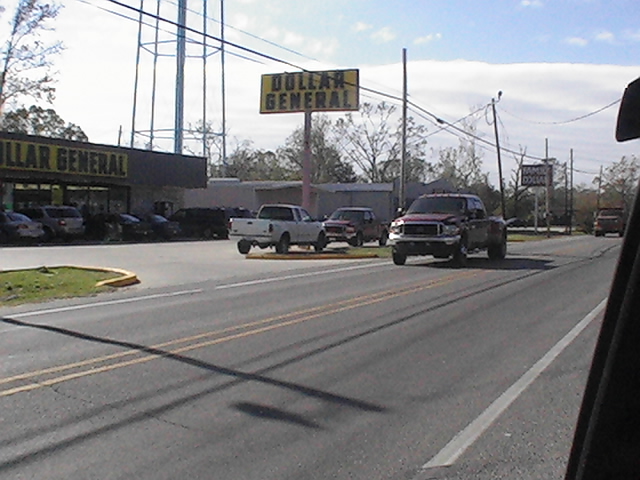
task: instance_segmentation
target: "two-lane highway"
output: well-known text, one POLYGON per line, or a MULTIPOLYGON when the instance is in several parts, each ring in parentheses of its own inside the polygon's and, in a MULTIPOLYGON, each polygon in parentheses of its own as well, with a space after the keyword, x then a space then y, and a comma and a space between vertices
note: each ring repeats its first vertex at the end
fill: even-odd
MULTIPOLYGON (((1 478, 272 479, 437 479, 562 478, 593 347, 620 247, 620 239, 583 236, 509 245, 508 259, 493 263, 481 255, 471 257, 467 268, 456 269, 424 257, 397 268, 389 260, 292 262, 246 260, 230 251, 229 242, 206 242, 204 256, 182 244, 120 246, 99 257, 121 268, 132 267, 118 262, 134 261, 152 276, 162 269, 162 260, 154 264, 154 248, 162 248, 165 277, 114 295, 0 310, 0 420, 0 474, 1 478), (191 279, 182 273, 198 264, 191 279)), ((93 260, 86 249, 75 256, 93 260)))

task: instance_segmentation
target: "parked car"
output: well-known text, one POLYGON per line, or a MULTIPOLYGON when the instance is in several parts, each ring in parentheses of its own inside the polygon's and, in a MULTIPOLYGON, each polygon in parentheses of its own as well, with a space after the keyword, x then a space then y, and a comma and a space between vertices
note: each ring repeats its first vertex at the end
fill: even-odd
POLYGON ((227 217, 224 209, 219 207, 210 208, 200 207, 192 207, 190 208, 184 208, 179 210, 169 217, 169 220, 178 222, 183 233, 186 237, 205 238, 220 238, 227 239, 229 233, 227 217))
POLYGON ((168 240, 179 237, 182 233, 180 225, 178 222, 169 220, 164 216, 157 214, 150 214, 143 217, 138 217, 149 223, 153 231, 153 237, 161 239, 168 240))
POLYGON ((0 212, 0 244, 12 242, 18 242, 28 240, 37 241, 42 240, 45 236, 43 225, 39 222, 33 220, 23 214, 15 212, 6 212, 0 212))
POLYGON ((36 221, 42 224, 45 234, 45 240, 49 240, 57 238, 67 240, 84 236, 85 232, 85 222, 80 212, 77 208, 70 206, 37 206, 20 209, 19 212, 36 221))
POLYGON ((118 241, 122 240, 139 241, 150 239, 154 236, 154 232, 150 223, 130 214, 124 213, 100 213, 92 217, 89 222, 89 234, 90 238, 101 240, 113 240, 118 241))

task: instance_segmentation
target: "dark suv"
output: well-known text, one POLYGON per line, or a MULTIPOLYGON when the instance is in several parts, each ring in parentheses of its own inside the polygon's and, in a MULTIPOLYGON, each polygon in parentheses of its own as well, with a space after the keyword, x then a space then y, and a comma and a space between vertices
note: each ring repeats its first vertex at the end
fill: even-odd
POLYGON ((205 238, 228 238, 228 229, 226 212, 223 208, 213 207, 215 208, 193 207, 191 208, 184 208, 177 211, 169 218, 169 220, 178 222, 183 233, 186 237, 205 238))

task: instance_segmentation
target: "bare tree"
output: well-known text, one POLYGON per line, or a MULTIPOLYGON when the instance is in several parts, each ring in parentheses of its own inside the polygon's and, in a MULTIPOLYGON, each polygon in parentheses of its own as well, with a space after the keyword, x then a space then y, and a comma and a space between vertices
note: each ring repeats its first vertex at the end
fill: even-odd
MULTIPOLYGON (((363 178, 367 181, 374 183, 383 182, 390 182, 399 176, 401 157, 401 133, 400 124, 393 125, 393 118, 396 111, 396 107, 383 102, 376 105, 365 103, 359 109, 360 118, 356 118, 352 113, 348 113, 337 121, 334 130, 338 144, 345 157, 353 163, 362 173, 363 178)), ((407 180, 422 180, 428 170, 428 165, 425 160, 426 154, 425 127, 415 123, 413 119, 409 119, 407 133, 407 146, 409 164, 407 180)))
POLYGON ((522 168, 526 155, 527 148, 520 146, 518 155, 514 155, 514 159, 516 163, 516 168, 511 171, 511 177, 507 188, 511 194, 511 201, 513 212, 513 216, 516 217, 524 216, 524 213, 520 209, 522 201, 530 196, 529 191, 527 186, 522 186, 521 183, 522 168))
MULTIPOLYGON (((311 154, 312 158, 311 183, 352 183, 356 181, 357 177, 351 165, 343 161, 339 152, 338 145, 331 139, 332 124, 327 115, 319 115, 313 119, 311 131, 311 154)), ((279 148, 277 152, 279 158, 291 170, 300 172, 301 179, 302 161, 304 149, 304 129, 300 126, 288 137, 284 146, 279 148)))
POLYGON ((434 173, 437 177, 449 180, 454 187, 461 190, 469 189, 478 184, 488 183, 488 174, 482 171, 483 164, 482 153, 476 144, 477 128, 475 119, 471 118, 463 121, 463 127, 464 131, 469 133, 469 136, 460 137, 458 146, 441 148, 434 151, 438 158, 437 162, 434 166, 434 173))
POLYGON ((75 124, 66 122, 52 109, 46 109, 36 106, 32 106, 28 109, 22 108, 5 113, 0 119, 0 129, 7 131, 12 132, 78 141, 88 141, 87 136, 81 128, 75 124))
POLYGON ((3 43, 0 60, 0 112, 2 112, 4 105, 11 101, 15 102, 21 97, 28 97, 49 102, 53 101, 55 92, 53 76, 49 75, 53 57, 64 49, 62 43, 58 41, 48 42, 42 39, 43 33, 54 29, 49 24, 59 14, 60 6, 40 0, 20 0, 10 25, 9 35, 3 43))
POLYGON ((634 156, 629 157, 623 156, 620 161, 616 162, 605 168, 601 179, 596 178, 596 181, 602 185, 602 205, 617 206, 623 206, 629 209, 635 193, 640 174, 640 164, 637 158, 634 156))

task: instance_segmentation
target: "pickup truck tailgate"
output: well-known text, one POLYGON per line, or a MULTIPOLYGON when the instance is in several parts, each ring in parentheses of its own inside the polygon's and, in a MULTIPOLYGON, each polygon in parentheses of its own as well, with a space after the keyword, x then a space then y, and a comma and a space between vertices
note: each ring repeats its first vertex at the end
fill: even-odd
POLYGON ((232 218, 229 235, 233 236, 257 238, 262 237, 270 237, 270 233, 269 228, 271 221, 265 219, 243 218, 232 218))

